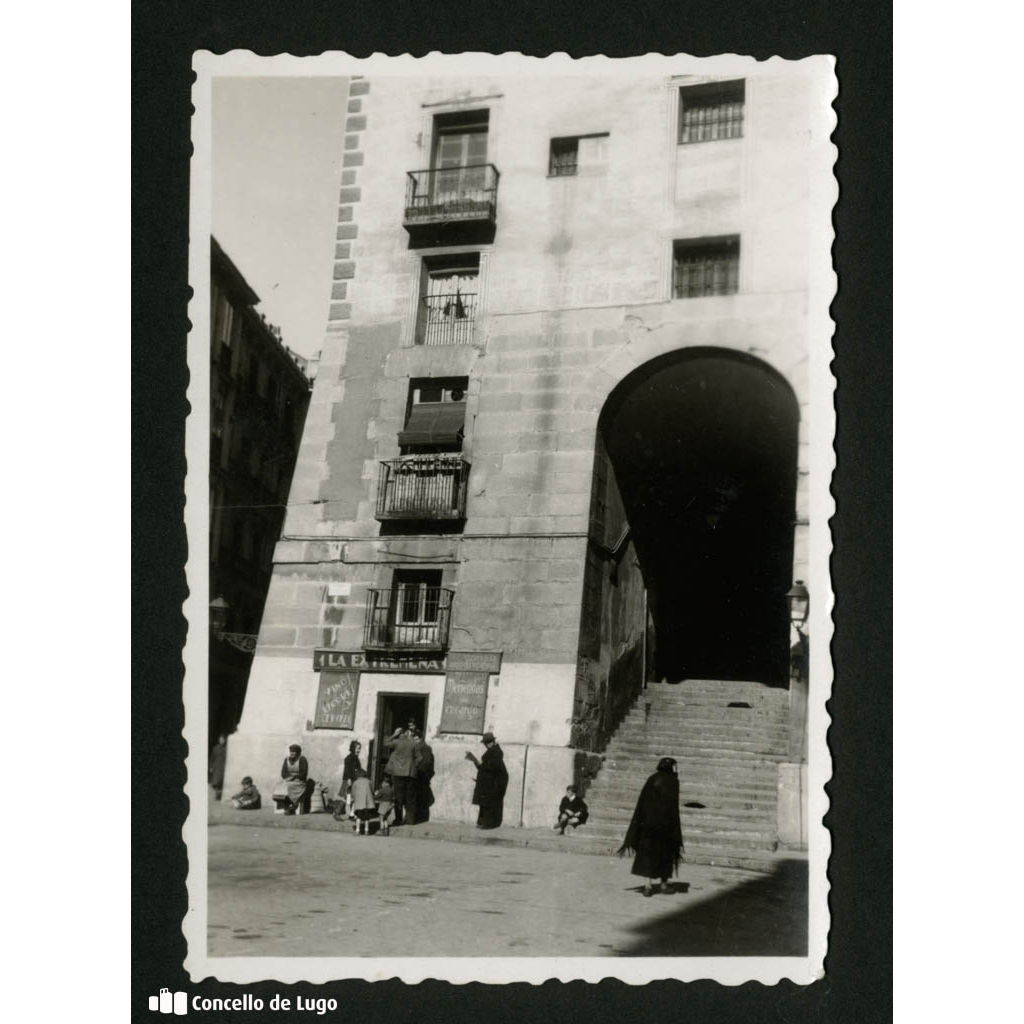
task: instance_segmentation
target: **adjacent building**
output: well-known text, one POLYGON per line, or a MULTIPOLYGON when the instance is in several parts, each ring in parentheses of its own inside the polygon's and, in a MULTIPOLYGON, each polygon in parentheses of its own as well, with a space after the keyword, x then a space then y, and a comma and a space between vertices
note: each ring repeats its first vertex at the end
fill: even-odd
POLYGON ((254 310, 259 298, 215 239, 211 239, 210 580, 214 626, 210 647, 210 736, 233 732, 241 713, 249 672, 271 574, 274 547, 280 538, 291 481, 309 400, 311 383, 304 371, 307 361, 283 345, 279 331, 254 310))
MULTIPOLYGON (((592 768, 648 681, 739 681, 782 692, 791 685, 789 590, 808 574, 808 358, 829 339, 813 336, 808 312, 814 259, 810 240, 828 232, 828 211, 815 198, 814 180, 827 139, 820 68, 797 65, 752 65, 752 76, 382 77, 351 80, 329 320, 239 730, 230 747, 228 772, 270 787, 289 742, 300 742, 317 779, 335 775, 352 738, 361 740, 377 778, 386 759, 382 738, 411 717, 424 724, 436 755, 435 817, 471 821, 473 770, 463 758, 487 729, 497 734, 510 772, 506 822, 547 825, 566 783, 592 768)), ((797 735, 786 758, 798 774, 804 746, 797 735)))

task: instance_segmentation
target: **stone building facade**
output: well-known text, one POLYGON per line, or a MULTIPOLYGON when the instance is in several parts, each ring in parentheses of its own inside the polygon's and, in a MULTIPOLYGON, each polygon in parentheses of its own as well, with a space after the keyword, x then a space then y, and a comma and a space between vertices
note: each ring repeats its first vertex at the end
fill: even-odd
POLYGON ((210 738, 233 731, 241 715, 255 642, 270 581, 274 547, 279 539, 312 386, 304 371, 306 360, 283 345, 279 332, 254 310, 259 298, 215 239, 211 239, 210 595, 226 602, 225 620, 210 638, 210 738))
POLYGON ((351 739, 361 740, 379 774, 382 736, 409 717, 426 726, 437 764, 435 817, 471 821, 473 772, 463 757, 486 729, 497 733, 510 773, 506 823, 547 825, 565 785, 591 765, 648 679, 707 678, 788 687, 791 638, 786 595, 795 579, 808 579, 808 358, 829 339, 810 336, 811 242, 829 224, 811 185, 827 141, 818 67, 751 65, 751 76, 398 77, 351 79, 330 317, 262 623, 244 715, 229 752, 229 778, 247 772, 271 787, 288 743, 300 742, 317 779, 334 778, 351 739))

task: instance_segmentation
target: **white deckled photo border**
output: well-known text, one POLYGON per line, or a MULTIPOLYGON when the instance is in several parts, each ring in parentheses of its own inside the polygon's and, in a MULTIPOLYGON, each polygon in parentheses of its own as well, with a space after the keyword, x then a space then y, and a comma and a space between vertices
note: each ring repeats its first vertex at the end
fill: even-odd
MULTIPOLYGON (((185 520, 189 555, 184 613, 190 625, 184 656, 185 737, 188 747, 186 792, 191 810, 182 832, 188 849, 188 910, 182 925, 188 948, 185 965, 194 983, 209 978, 241 984, 273 979, 283 983, 400 979, 409 984, 433 978, 459 984, 618 979, 634 986, 668 978, 683 981, 712 979, 729 986, 753 980, 770 985, 786 979, 805 985, 823 976, 829 926, 827 867, 832 840, 823 820, 829 806, 826 788, 833 767, 826 736, 830 720, 826 707, 833 681, 831 654, 833 596, 829 569, 832 547, 829 521, 836 510, 830 487, 835 461, 834 379, 831 371, 833 323, 829 311, 837 287, 831 252, 834 239, 831 212, 839 196, 834 170, 838 150, 830 140, 835 124, 834 102, 837 92, 834 58, 824 55, 789 62, 777 57, 765 62, 730 54, 707 58, 653 55, 625 58, 472 54, 354 58, 339 52, 301 59, 287 55, 264 57, 240 50, 218 55, 202 51, 194 55, 189 274, 193 295, 189 307, 187 461, 185 520), (212 82, 217 76, 280 77, 376 75, 430 76, 490 74, 536 76, 661 76, 692 75, 752 77, 775 73, 798 63, 818 91, 813 106, 820 120, 808 129, 813 133, 807 322, 809 406, 801 411, 801 439, 808 443, 808 587, 814 595, 806 630, 816 641, 810 646, 807 763, 808 953, 802 957, 432 957, 410 958, 346 957, 212 957, 208 954, 207 875, 209 788, 207 784, 208 678, 209 529, 210 345, 210 239, 212 220, 212 82)), ((655 240, 662 252, 659 278, 671 274, 671 241, 666 234, 655 240)), ((411 304, 406 301, 404 336, 411 332, 411 304)), ((665 95, 673 110, 675 92, 670 86, 665 95)))

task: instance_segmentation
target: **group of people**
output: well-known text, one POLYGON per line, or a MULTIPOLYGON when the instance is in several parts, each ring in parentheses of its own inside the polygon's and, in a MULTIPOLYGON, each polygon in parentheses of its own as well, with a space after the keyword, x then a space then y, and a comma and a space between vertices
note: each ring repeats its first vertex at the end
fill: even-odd
MULTIPOLYGON (((435 773, 433 752, 415 722, 410 721, 405 728, 399 727, 383 744, 390 750, 382 784, 375 793, 360 759, 361 743, 353 741, 343 765, 343 777, 334 812, 335 819, 351 816, 356 834, 369 834, 371 821, 378 818, 380 833, 388 835, 391 825, 414 824, 427 820, 434 796, 430 785, 435 773)), ((684 849, 679 808, 679 785, 676 760, 663 757, 642 788, 619 855, 633 854, 632 874, 644 878, 643 896, 652 896, 657 882, 662 892, 670 892, 669 878, 677 873, 684 849)), ((509 778, 502 751, 492 732, 481 736, 486 751, 479 758, 469 750, 464 756, 475 764, 477 771, 472 801, 478 808, 477 829, 493 829, 502 825, 504 800, 509 778)), ((292 744, 282 766, 285 812, 293 814, 304 806, 307 812, 313 786, 306 760, 298 744, 292 744)), ((570 785, 561 801, 554 829, 562 834, 587 822, 589 811, 575 785, 570 785)), ((242 778, 242 789, 231 798, 234 808, 255 810, 261 806, 260 793, 249 776, 242 778)), ((218 764, 219 777, 214 780, 223 786, 223 766, 218 764)))
POLYGON ((362 744, 352 740, 343 765, 342 780, 334 810, 336 821, 348 816, 353 820, 353 830, 358 834, 368 834, 371 830, 370 821, 379 818, 379 831, 388 835, 391 825, 418 824, 429 819, 429 810, 435 800, 431 785, 435 773, 433 752, 415 721, 409 721, 406 726, 397 728, 383 745, 391 751, 385 767, 382 785, 374 792, 361 760, 362 744))

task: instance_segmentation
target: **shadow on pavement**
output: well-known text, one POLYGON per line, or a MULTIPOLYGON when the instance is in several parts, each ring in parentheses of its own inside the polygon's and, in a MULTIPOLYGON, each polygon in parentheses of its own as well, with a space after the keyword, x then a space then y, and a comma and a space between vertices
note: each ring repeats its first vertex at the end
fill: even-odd
MULTIPOLYGON (((782 860, 773 874, 750 880, 704 902, 681 907, 676 911, 630 928, 639 937, 617 953, 624 956, 806 956, 808 941, 808 869, 806 860, 782 860)), ((651 908, 652 913, 665 911, 667 902, 684 894, 689 885, 677 882, 674 894, 656 894, 648 900, 640 899, 641 904, 651 908)))

